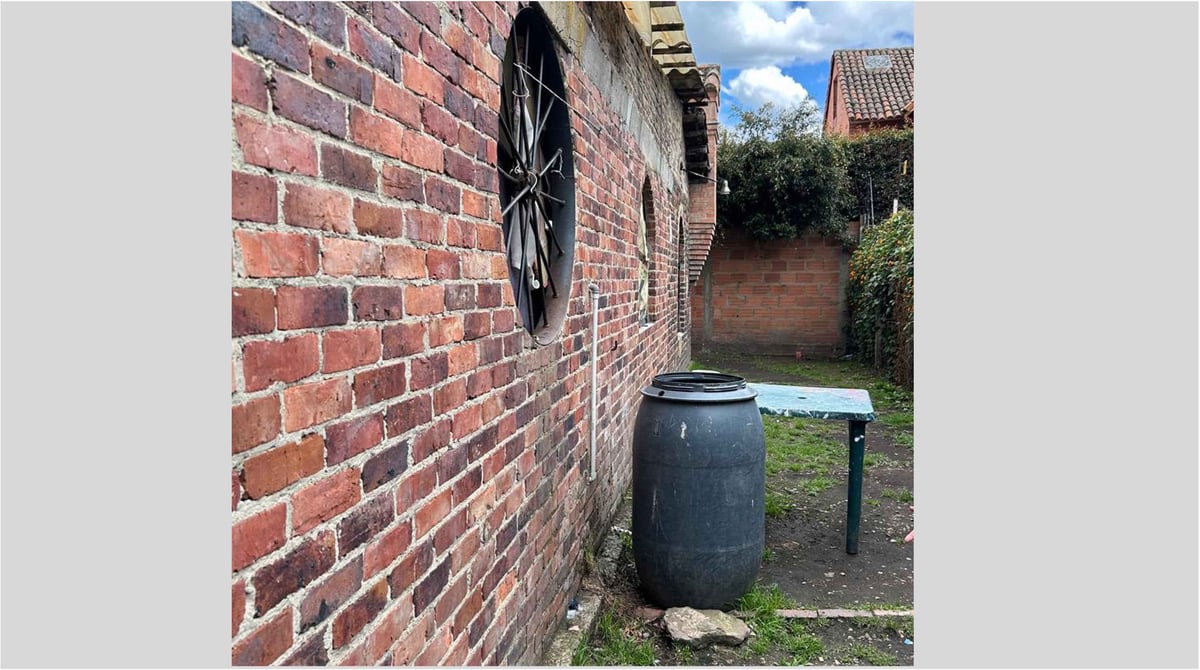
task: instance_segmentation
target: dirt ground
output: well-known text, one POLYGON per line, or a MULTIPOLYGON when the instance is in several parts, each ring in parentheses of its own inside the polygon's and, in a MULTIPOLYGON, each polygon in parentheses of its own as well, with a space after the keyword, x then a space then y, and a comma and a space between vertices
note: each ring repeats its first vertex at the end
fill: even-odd
MULTIPOLYGON (((846 554, 847 463, 828 472, 835 484, 814 494, 802 489, 802 474, 786 471, 767 476, 768 490, 783 491, 792 506, 782 515, 767 515, 765 536, 767 549, 759 576, 759 585, 774 585, 800 608, 913 609, 913 550, 903 539, 912 528, 912 398, 864 366, 851 363, 798 362, 786 358, 699 354, 692 367, 739 375, 751 381, 869 389, 877 419, 868 427, 858 554, 846 554)), ((606 587, 605 606, 624 621, 625 636, 653 646, 654 665, 912 665, 915 642, 912 618, 834 619, 794 621, 795 631, 820 638, 824 652, 801 661, 780 647, 753 652, 747 643, 737 648, 681 649, 671 643, 660 620, 652 618, 651 605, 639 590, 631 551, 627 546, 618 560, 618 578, 606 587)), ((848 429, 844 422, 808 422, 805 427, 846 444, 848 429)), ((615 524, 628 528, 628 500, 615 524)))

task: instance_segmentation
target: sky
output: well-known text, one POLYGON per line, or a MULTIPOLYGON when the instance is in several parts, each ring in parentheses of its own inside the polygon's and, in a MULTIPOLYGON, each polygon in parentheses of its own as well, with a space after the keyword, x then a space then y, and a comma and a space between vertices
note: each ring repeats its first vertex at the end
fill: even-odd
POLYGON ((720 64, 722 77, 721 124, 734 124, 733 103, 746 108, 756 108, 768 101, 790 106, 811 96, 823 115, 832 51, 838 49, 913 46, 913 2, 706 2, 682 1, 678 4, 698 64, 720 64))

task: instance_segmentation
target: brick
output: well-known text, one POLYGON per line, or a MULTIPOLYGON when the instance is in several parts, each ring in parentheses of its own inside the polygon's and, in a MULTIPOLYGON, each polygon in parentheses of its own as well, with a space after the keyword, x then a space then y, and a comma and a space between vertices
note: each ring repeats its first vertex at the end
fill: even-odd
POLYGON ((287 529, 286 524, 287 513, 286 504, 280 503, 264 511, 234 523, 232 530, 232 569, 236 572, 283 546, 286 540, 287 529))
MULTIPOLYGON (((395 286, 356 286, 353 292, 352 301, 355 319, 361 321, 380 321, 400 319, 403 315, 404 297, 403 287, 395 286)), ((386 335, 385 337, 385 357, 386 355, 386 335)))
POLYGON ((270 6, 292 20, 311 29, 315 33, 327 42, 335 46, 342 46, 345 42, 345 13, 333 3, 310 2, 272 2, 270 6))
POLYGON ((246 602, 245 584, 244 580, 239 580, 232 585, 232 635, 236 637, 244 618, 246 602))
POLYGON ((427 542, 411 551, 389 575, 388 579, 393 599, 416 582, 416 578, 423 574, 433 562, 433 549, 432 544, 427 542))
POLYGON ((475 306, 475 288, 473 284, 457 284, 445 286, 445 299, 446 309, 454 311, 470 309, 475 306))
POLYGON ((451 422, 447 420, 442 420, 424 429, 415 439, 412 448, 412 459, 414 463, 421 462, 432 454, 442 449, 448 445, 451 439, 451 422))
MULTIPOLYGON (((387 40, 378 36, 370 29, 366 23, 357 19, 349 19, 348 39, 351 52, 368 63, 374 68, 385 73, 392 81, 400 81, 402 77, 402 60, 400 52, 387 40)), ((375 93, 377 101, 379 89, 377 81, 375 93)))
POLYGON ((309 427, 347 413, 351 407, 351 390, 346 378, 336 378, 325 381, 315 382, 283 390, 283 401, 285 412, 285 430, 289 432, 309 427))
POLYGON ((319 90, 302 82, 295 78, 281 72, 274 75, 270 85, 273 92, 272 101, 274 110, 283 117, 306 126, 343 139, 347 133, 346 116, 346 104, 319 90))
POLYGON ((420 39, 422 60, 427 63, 453 83, 460 83, 459 69, 460 61, 442 41, 439 33, 435 31, 434 33, 422 32, 420 39))
POLYGON ((300 620, 299 630, 303 632, 324 621, 339 607, 350 599, 363 583, 363 563, 361 557, 357 557, 319 583, 310 588, 300 603, 299 610, 300 620))
POLYGON ((468 35, 465 29, 456 23, 445 24, 442 36, 446 43, 454 53, 458 54, 462 59, 470 62, 473 58, 473 50, 471 45, 475 42, 468 35))
POLYGON ((414 279, 426 278, 426 252, 418 248, 400 245, 384 246, 383 253, 383 275, 390 278, 414 279))
POLYGON ((349 330, 329 331, 322 334, 322 343, 324 354, 322 371, 327 372, 336 372, 371 364, 379 361, 382 349, 380 331, 374 328, 360 328, 349 330))
POLYGON ((482 483, 482 467, 476 466, 470 470, 453 484, 452 488, 454 504, 456 505, 469 499, 472 494, 479 489, 482 483))
POLYGON ((401 200, 424 203, 423 180, 420 174, 407 168, 385 164, 382 171, 382 190, 385 195, 401 200))
POLYGON ((406 398, 405 400, 389 407, 386 413, 385 419, 388 437, 394 437, 401 435, 418 426, 429 422, 432 418, 432 404, 430 394, 406 398))
POLYGON ((473 340, 491 334, 491 318, 488 312, 481 311, 468 313, 464 317, 464 337, 468 340, 473 340))
POLYGON ((405 142, 405 131, 400 124, 386 117, 375 115, 353 106, 350 116, 350 136, 353 142, 364 148, 384 154, 393 158, 402 158, 403 147, 405 142))
POLYGON ((384 493, 357 506, 346 515, 338 525, 338 538, 339 556, 345 556, 375 537, 394 521, 394 499, 390 494, 384 493))
POLYGON ((445 230, 445 224, 440 215, 415 209, 405 211, 405 235, 411 240, 421 241, 436 244, 443 243, 445 230))
POLYGON ((512 310, 502 310, 493 313, 493 332, 498 333, 505 333, 511 331, 515 326, 515 316, 512 310))
POLYGON ((413 166, 436 172, 442 172, 444 165, 444 155, 443 144, 434 138, 423 134, 406 130, 398 158, 413 166))
POLYGON ((418 614, 424 611, 441 592, 447 583, 449 575, 449 560, 444 560, 435 568, 414 588, 413 596, 414 613, 418 614))
POLYGON ((238 114, 234 120, 236 135, 245 161, 250 164, 283 172, 288 172, 316 176, 317 172, 317 159, 315 143, 312 137, 299 131, 280 126, 269 126, 256 119, 238 114))
POLYGON ((232 45, 246 48, 295 72, 309 73, 309 58, 307 40, 300 31, 285 24, 256 6, 246 2, 234 2, 232 6, 232 45))
POLYGON ((429 278, 438 280, 459 279, 459 255, 454 252, 438 249, 429 249, 426 253, 426 265, 429 278))
POLYGON ((382 255, 378 245, 368 242, 338 238, 322 238, 321 243, 322 269, 325 274, 333 276, 351 276, 362 277, 379 276, 382 268, 382 255))
POLYGON ((421 60, 405 53, 402 58, 403 76, 403 82, 406 88, 439 104, 443 104, 446 79, 435 70, 421 60))
MULTIPOLYGON (((269 665, 289 649, 293 641, 293 617, 291 609, 286 609, 273 619, 259 626, 244 639, 234 644, 232 649, 231 662, 233 666, 264 666, 269 665)), ((234 3, 235 7, 243 3, 234 3)))
POLYGON ((368 450, 382 442, 384 427, 382 414, 374 414, 332 425, 326 428, 327 464, 331 466, 344 461, 368 450))
POLYGON ((411 364, 410 388, 415 391, 432 386, 446 379, 448 370, 448 356, 443 352, 439 352, 413 360, 411 364))
POLYGON ((474 183, 476 179, 476 173, 480 169, 477 163, 473 160, 448 147, 443 152, 443 160, 445 172, 454 179, 469 185, 474 183))
POLYGON ((312 44, 312 73, 313 79, 337 91, 368 105, 372 103, 374 87, 374 78, 370 71, 356 64, 352 61, 319 44, 312 44))
POLYGON ((242 251, 243 262, 246 276, 260 278, 272 278, 310 276, 315 275, 318 268, 318 250, 317 241, 314 237, 297 234, 236 230, 235 237, 242 251))
POLYGON ((353 210, 355 226, 361 234, 383 237, 402 237, 404 233, 403 210, 400 208, 383 206, 360 200, 355 200, 353 210))
POLYGON ((461 344, 450 349, 448 353, 448 374, 452 376, 457 375, 475 368, 478 361, 476 345, 469 342, 461 344))
POLYGON ((329 664, 328 652, 324 643, 325 631, 321 630, 312 635, 292 651, 280 664, 286 666, 324 666, 329 664))
POLYGON ((284 222, 290 225, 342 233, 351 233, 351 198, 342 192, 296 184, 288 184, 283 201, 284 222))
POLYGON ((232 471, 232 511, 236 511, 242 496, 242 492, 236 469, 232 471))
POLYGON ((405 364, 401 362, 386 367, 360 372, 355 376, 354 386, 356 407, 364 407, 402 394, 406 391, 405 370, 405 364))
MULTIPOLYGON (((335 556, 334 537, 332 532, 324 532, 314 538, 305 540, 280 559, 257 570, 252 580, 255 593, 255 608, 256 616, 263 615, 288 596, 306 586, 325 573, 333 566, 335 556)), ((290 614, 291 608, 284 608, 290 614)))
POLYGON ((463 340, 463 318, 457 315, 447 317, 436 319, 428 324, 429 346, 434 348, 463 340))
POLYGON ((444 296, 444 287, 440 285, 432 285, 428 286, 404 286, 404 303, 406 313, 410 316, 421 316, 442 313, 445 307, 444 296))
POLYGON ((262 112, 266 112, 268 101, 265 72, 258 64, 236 53, 232 57, 232 101, 249 106, 262 112))
POLYGON ((467 397, 472 399, 487 393, 492 390, 492 375, 490 371, 472 373, 467 380, 467 397))
POLYGON ((232 337, 247 335, 269 333, 275 329, 275 294, 271 289, 249 288, 233 288, 232 293, 232 337))
POLYGON ((384 327, 382 331, 383 357, 389 359, 418 353, 424 349, 425 327, 423 323, 402 323, 384 327))
POLYGON ((462 378, 442 385, 434 392, 434 410, 437 415, 447 415, 462 406, 466 400, 466 382, 462 378))
POLYGON ((441 141, 441 145, 452 145, 457 143, 460 123, 453 115, 440 105, 427 100, 420 104, 420 124, 419 128, 441 141))
POLYGON ((400 442, 372 456, 363 464, 362 473, 362 485, 365 494, 396 478, 407 468, 408 442, 400 442))
POLYGON ((319 434, 311 434, 298 441, 276 447, 262 454, 249 458, 244 462, 241 477, 246 495, 251 499, 258 499, 284 489, 293 483, 320 471, 324 465, 324 442, 319 434))
POLYGON ((273 224, 277 222, 277 189, 275 181, 270 176, 245 173, 234 171, 232 175, 232 218, 238 220, 253 221, 273 224))
POLYGON ((297 534, 301 534, 340 514, 357 503, 361 497, 358 470, 350 468, 319 480, 295 493, 292 499, 292 517, 293 531, 297 534))
POLYGON ((388 530, 368 544, 363 556, 364 564, 364 574, 367 579, 377 574, 387 567, 407 549, 412 540, 411 525, 411 520, 406 520, 392 528, 388 530))
POLYGON ((371 192, 375 192, 378 179, 378 172, 374 167, 371 157, 353 152, 331 144, 322 144, 320 150, 321 174, 326 180, 354 189, 371 192))
POLYGON ((483 308, 499 307, 501 305, 503 292, 501 284, 481 284, 477 285, 476 294, 476 306, 483 308))
POLYGON ((348 299, 346 289, 341 286, 325 286, 309 287, 279 286, 277 294, 278 329, 285 330, 311 328, 346 324, 349 319, 348 299))
POLYGON ((332 646, 336 649, 344 646, 352 639, 383 610, 388 600, 388 585, 386 580, 380 580, 335 618, 331 626, 332 638, 332 646))
MULTIPOLYGON (((450 162, 450 152, 460 156, 463 154, 477 158, 485 157, 485 137, 466 124, 460 124, 457 144, 458 154, 447 147, 446 162, 450 162)), ((472 119, 475 114, 473 97, 463 94, 470 103, 470 111, 463 115, 456 115, 460 118, 472 119)), ((466 183, 475 183, 473 179, 466 183)), ((451 173, 448 166, 446 172, 451 173)), ((447 105, 451 104, 448 97, 447 105)))
POLYGON ((318 370, 319 364, 318 339, 316 334, 310 333, 276 341, 254 341, 245 343, 243 347, 243 368, 247 392, 251 392, 267 388, 276 382, 291 383, 312 375, 318 370))
MULTIPOLYGON (((369 664, 373 664, 384 657, 392 646, 404 632, 412 618, 411 598, 407 598, 392 603, 388 609, 382 615, 379 623, 372 632, 368 633, 364 646, 369 664)), ((414 635, 424 639, 424 631, 414 631, 414 635)))
POLYGON ((464 219, 457 218, 447 219, 447 244, 454 247, 469 248, 474 248, 476 244, 475 230, 476 226, 471 222, 464 219))
MULTIPOLYGON (((467 594, 467 581, 466 576, 461 576, 450 585, 444 589, 442 595, 437 599, 434 611, 434 617, 435 625, 443 625, 449 618, 451 613, 455 611, 467 594)), ((447 637, 451 637, 452 633, 448 630, 447 637)))
POLYGON ((448 626, 443 631, 432 636, 425 646, 413 661, 413 666, 429 666, 442 665, 442 659, 447 652, 450 644, 450 632, 448 626))
POLYGON ((413 129, 418 130, 422 129, 421 108, 421 100, 411 92, 376 74, 375 88, 376 92, 374 107, 379 111, 391 118, 413 129))
POLYGON ((251 400, 241 405, 235 405, 232 409, 232 453, 236 454, 272 440, 279 434, 280 422, 280 408, 278 396, 271 396, 251 400))
POLYGON ((469 625, 481 610, 483 605, 484 594, 477 590, 472 590, 465 598, 460 609, 454 618, 452 630, 459 634, 468 630, 469 625))
MULTIPOLYGON (((477 249, 489 251, 502 251, 505 249, 503 239, 502 232, 499 226, 491 223, 486 224, 481 224, 476 226, 477 249)), ((488 218, 489 214, 483 213, 480 218, 488 218)), ((465 205, 465 199, 469 192, 464 192, 464 207, 465 205)), ((490 202, 490 198, 486 199, 490 202)))
POLYGON ((374 25, 398 45, 412 54, 418 54, 420 49, 419 39, 420 25, 397 5, 392 3, 371 3, 371 15, 374 25))
POLYGON ((437 485, 436 463, 430 463, 419 469, 413 471, 398 484, 396 491, 397 514, 402 515, 414 509, 415 502, 428 496, 437 485))
POLYGON ((424 25, 435 35, 440 34, 442 25, 440 11, 435 3, 405 3, 405 10, 419 22, 424 25))
POLYGON ((482 423, 482 414, 480 405, 474 405, 465 408, 453 417, 452 422, 452 430, 454 435, 459 438, 465 437, 473 433, 481 427, 482 423))
POLYGON ((442 179, 434 177, 430 177, 425 180, 426 203, 438 210, 452 214, 458 214, 461 210, 461 189, 442 179))

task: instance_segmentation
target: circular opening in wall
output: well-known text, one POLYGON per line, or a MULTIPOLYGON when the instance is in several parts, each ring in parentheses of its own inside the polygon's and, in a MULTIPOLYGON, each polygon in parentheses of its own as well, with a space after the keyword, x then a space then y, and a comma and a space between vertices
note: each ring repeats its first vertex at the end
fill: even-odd
POLYGON ((514 20, 503 59, 499 121, 498 164, 505 249, 511 284, 524 327, 530 332, 537 344, 549 344, 561 330, 570 298, 575 238, 575 204, 572 137, 563 76, 555 50, 554 41, 541 11, 531 8, 521 11, 514 20))

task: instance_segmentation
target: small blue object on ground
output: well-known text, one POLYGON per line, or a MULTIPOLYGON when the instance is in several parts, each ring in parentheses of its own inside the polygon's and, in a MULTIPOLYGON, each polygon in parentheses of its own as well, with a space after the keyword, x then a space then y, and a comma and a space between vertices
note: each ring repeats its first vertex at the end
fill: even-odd
POLYGON ((858 538, 861 515, 861 502, 863 459, 865 454, 865 441, 866 423, 876 420, 868 391, 859 389, 812 387, 759 383, 753 383, 748 386, 757 392, 756 402, 762 414, 832 420, 846 420, 849 424, 849 469, 847 525, 847 553, 856 554, 858 550, 858 538))

